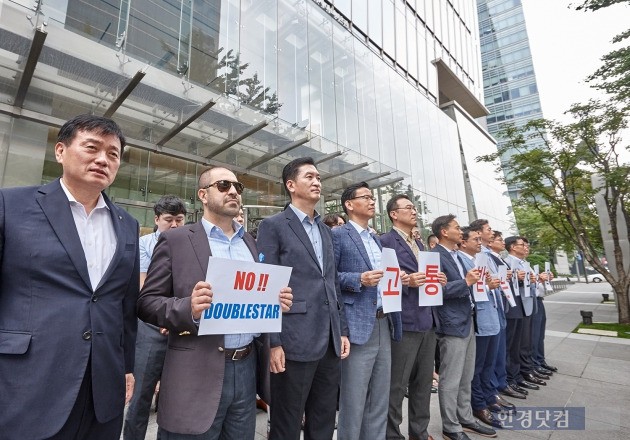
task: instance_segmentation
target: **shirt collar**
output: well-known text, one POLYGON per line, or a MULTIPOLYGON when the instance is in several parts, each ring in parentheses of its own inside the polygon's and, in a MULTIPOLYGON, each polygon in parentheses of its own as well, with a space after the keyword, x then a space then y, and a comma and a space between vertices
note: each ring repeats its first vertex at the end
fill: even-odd
MULTIPOLYGON (((289 204, 289 206, 300 220, 300 222, 304 222, 304 218, 308 218, 308 215, 292 204, 289 204)), ((318 223, 320 220, 320 214, 316 211, 314 211, 314 223, 318 223)), ((309 219, 309 224, 310 222, 310 217, 309 219)))
POLYGON ((393 226, 393 229, 397 232, 408 242, 410 242, 414 240, 412 235, 410 234, 412 233, 407 233, 401 229, 395 226, 393 226))
POLYGON ((475 259, 475 256, 472 256, 465 252, 461 251, 457 251, 458 253, 459 254, 467 257, 472 261, 476 260, 475 259))
POLYGON ((443 247, 445 249, 450 253, 453 254, 453 253, 459 251, 456 249, 452 249, 454 250, 449 249, 445 246, 443 244, 439 243, 438 245, 443 247))
MULTIPOLYGON (((60 178, 60 184, 69 201, 72 205, 74 203, 84 206, 84 205, 77 201, 75 197, 73 196, 65 185, 62 178, 61 180, 60 178)), ((97 201, 97 203, 94 209, 105 208, 109 209, 109 207, 106 203, 102 194, 103 193, 99 193, 99 197, 97 201)))
MULTIPOLYGON (((202 226, 203 226, 207 236, 210 237, 214 235, 213 233, 218 233, 227 237, 227 236, 222 229, 206 219, 202 217, 202 226)), ((235 236, 242 238, 245 232, 243 227, 244 226, 234 220, 233 219, 232 224, 233 229, 235 232, 235 236)))
POLYGON ((355 222, 351 220, 349 220, 349 224, 351 224, 356 230, 360 235, 365 232, 367 232, 369 235, 370 233, 370 232, 369 228, 364 228, 355 222))

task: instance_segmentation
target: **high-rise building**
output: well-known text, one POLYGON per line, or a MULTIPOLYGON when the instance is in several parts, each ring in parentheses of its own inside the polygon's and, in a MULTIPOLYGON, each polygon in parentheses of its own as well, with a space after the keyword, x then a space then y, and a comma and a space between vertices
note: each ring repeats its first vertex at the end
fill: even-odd
MULTIPOLYGON (((492 176, 491 167, 474 162, 475 157, 493 151, 496 143, 474 119, 486 116, 479 60, 479 41, 475 0, 334 0, 166 0, 0 0, 0 186, 37 185, 59 176, 53 149, 59 124, 78 113, 108 115, 119 123, 128 139, 117 179, 107 192, 112 199, 130 211, 144 226, 152 225, 152 204, 164 193, 179 195, 189 203, 189 212, 199 213, 202 207, 196 197, 196 182, 200 171, 211 164, 230 167, 247 186, 242 199, 247 207, 249 226, 287 201, 281 182, 281 169, 293 157, 313 156, 323 179, 323 202, 334 202, 349 183, 364 180, 379 191, 379 212, 394 191, 406 191, 415 199, 424 225, 438 215, 451 212, 466 220, 477 216, 490 218, 498 228, 509 229, 509 200, 492 176)), ((378 229, 386 227, 386 214, 375 221, 378 229)))
MULTIPOLYGON (((500 145, 503 143, 500 133, 506 124, 512 124, 518 127, 524 125, 529 121, 543 117, 521 0, 477 0, 485 103, 490 113, 486 118, 488 132, 496 138, 500 145)), ((519 190, 510 186, 509 190, 511 198, 516 198, 519 190)), ((507 162, 514 152, 508 151, 501 158, 503 163, 507 162)), ((529 147, 540 146, 540 140, 527 140, 529 147)))

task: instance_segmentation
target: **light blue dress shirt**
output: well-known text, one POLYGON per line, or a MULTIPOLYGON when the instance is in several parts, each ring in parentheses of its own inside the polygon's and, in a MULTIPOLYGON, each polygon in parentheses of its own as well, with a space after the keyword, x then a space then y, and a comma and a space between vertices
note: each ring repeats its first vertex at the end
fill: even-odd
POLYGON ((154 232, 143 236, 139 238, 140 260, 140 273, 147 273, 152 258, 153 252, 160 234, 159 230, 154 232))
POLYGON ((303 212, 292 204, 288 205, 299 219, 314 249, 318 262, 323 274, 323 256, 322 239, 319 226, 321 216, 315 211, 315 215, 313 221, 311 222, 307 214, 303 212))
MULTIPOLYGON (((364 229, 354 221, 350 220, 349 222, 356 230, 359 234, 362 240, 371 264, 373 270, 377 270, 381 269, 381 262, 382 252, 375 240, 368 229, 364 229)), ((380 283, 377 288, 378 293, 377 298, 377 308, 382 308, 382 293, 380 283)))
MULTIPOLYGON (((254 259, 243 238, 245 231, 242 226, 234 220, 232 224, 235 232, 230 239, 220 228, 202 217, 202 224, 207 235, 210 247, 212 252, 212 256, 227 259, 253 262, 254 259)), ((232 349, 242 347, 252 342, 253 338, 259 336, 259 333, 244 333, 240 334, 225 334, 225 348, 232 349)))

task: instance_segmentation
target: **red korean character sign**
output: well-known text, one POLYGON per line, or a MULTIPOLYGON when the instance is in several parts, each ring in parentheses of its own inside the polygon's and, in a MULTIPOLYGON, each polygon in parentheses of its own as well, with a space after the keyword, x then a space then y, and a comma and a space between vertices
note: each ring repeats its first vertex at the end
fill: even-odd
POLYGON ((472 286, 474 298, 476 302, 480 302, 489 301, 487 291, 486 280, 486 276, 489 270, 488 254, 481 252, 476 254, 475 261, 475 267, 480 273, 480 277, 479 281, 472 286))
POLYGON ((401 294, 402 286, 401 273, 396 254, 394 250, 389 248, 382 248, 381 267, 384 273, 379 283, 379 289, 382 294, 382 305, 384 313, 398 312, 401 311, 401 294))
POLYGON ((506 299, 507 299, 511 307, 515 307, 516 303, 507 279, 507 265, 498 265, 498 276, 500 280, 500 286, 506 299))
POLYGON ((440 255, 436 252, 427 252, 421 251, 418 255, 418 262, 419 264, 418 271, 425 273, 425 284, 419 287, 419 306, 439 306, 443 305, 443 297, 442 286, 439 281, 438 274, 441 270, 440 265, 440 255))

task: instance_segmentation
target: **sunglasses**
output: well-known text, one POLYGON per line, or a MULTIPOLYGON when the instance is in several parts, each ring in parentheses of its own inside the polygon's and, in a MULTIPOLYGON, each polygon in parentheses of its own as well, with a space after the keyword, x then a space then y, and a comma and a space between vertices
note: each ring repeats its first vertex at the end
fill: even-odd
POLYGON ((239 182, 235 182, 227 180, 219 180, 206 186, 200 189, 207 189, 215 185, 218 191, 224 193, 229 191, 232 185, 240 196, 244 190, 244 185, 239 182))

